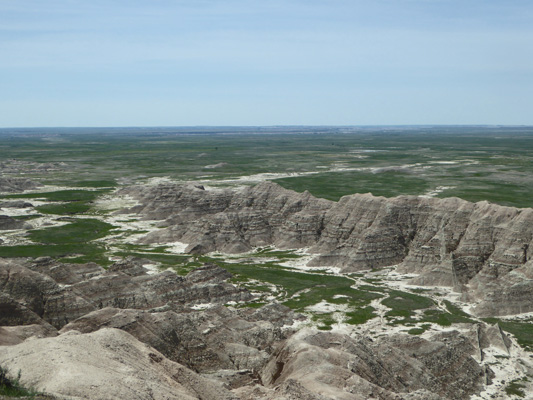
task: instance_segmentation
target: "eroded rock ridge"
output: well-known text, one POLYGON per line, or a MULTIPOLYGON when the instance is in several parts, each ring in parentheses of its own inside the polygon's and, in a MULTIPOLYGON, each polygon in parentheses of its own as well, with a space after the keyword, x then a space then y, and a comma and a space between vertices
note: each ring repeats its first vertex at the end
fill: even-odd
POLYGON ((215 265, 206 265, 182 277, 168 271, 150 275, 143 265, 143 260, 130 258, 117 263, 105 270, 95 264, 62 264, 50 259, 26 260, 3 260, 0 265, 0 365, 22 373, 22 382, 59 399, 151 398, 156 399, 305 399, 463 399, 480 392, 493 376, 491 369, 479 363, 485 347, 499 345, 506 339, 500 334, 489 334, 491 328, 485 325, 461 332, 435 333, 424 339, 405 334, 398 334, 373 340, 369 337, 318 331, 313 327, 296 328, 303 317, 278 304, 269 304, 259 308, 230 308, 222 305, 230 301, 241 302, 250 298, 250 293, 227 282, 230 273, 215 265))
POLYGON ((118 193, 134 197, 141 204, 126 211, 142 214, 146 219, 161 220, 164 228, 150 234, 143 239, 143 243, 165 243, 177 241, 189 244, 187 252, 205 253, 213 251, 232 253, 246 252, 257 246, 273 245, 282 248, 308 248, 310 253, 316 255, 309 265, 340 267, 344 273, 396 265, 398 271, 419 274, 416 284, 452 286, 463 293, 465 300, 476 303, 475 313, 481 316, 513 314, 533 311, 533 298, 529 295, 533 290, 533 208, 521 209, 496 205, 486 202, 472 203, 456 198, 437 199, 412 196, 401 196, 389 199, 368 194, 356 194, 342 197, 338 202, 315 198, 307 192, 299 193, 285 189, 274 183, 268 182, 240 190, 206 190, 198 185, 163 184, 155 186, 135 186, 123 189, 118 193))

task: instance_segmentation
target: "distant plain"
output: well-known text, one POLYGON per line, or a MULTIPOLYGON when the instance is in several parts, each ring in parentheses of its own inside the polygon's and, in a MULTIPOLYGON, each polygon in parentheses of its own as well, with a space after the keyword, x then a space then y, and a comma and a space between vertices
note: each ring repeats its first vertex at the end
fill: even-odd
POLYGON ((459 197, 473 202, 485 200, 507 206, 533 207, 533 128, 525 127, 310 127, 268 128, 112 128, 0 129, 0 162, 8 166, 13 158, 22 163, 19 174, 55 185, 105 187, 115 186, 117 182, 133 182, 152 177, 166 177, 180 181, 197 181, 220 186, 251 184, 269 178, 287 188, 299 191, 307 190, 316 196, 336 200, 346 194, 370 192, 377 196, 426 195, 441 197, 459 197), (55 171, 39 173, 30 163, 65 163, 55 171))

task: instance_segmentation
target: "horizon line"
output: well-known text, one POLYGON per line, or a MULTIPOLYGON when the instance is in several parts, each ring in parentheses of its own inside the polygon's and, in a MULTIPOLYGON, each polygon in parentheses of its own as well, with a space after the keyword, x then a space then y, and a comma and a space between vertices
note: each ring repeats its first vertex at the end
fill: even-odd
POLYGON ((268 128, 272 129, 287 128, 385 128, 420 127, 493 127, 533 127, 533 124, 441 124, 373 124, 351 125, 341 124, 337 125, 315 124, 281 124, 277 125, 272 125, 117 125, 107 126, 103 125, 85 126, 10 126, 0 127, 0 131, 10 129, 16 130, 31 129, 145 129, 149 128, 166 129, 202 129, 225 128, 268 128))

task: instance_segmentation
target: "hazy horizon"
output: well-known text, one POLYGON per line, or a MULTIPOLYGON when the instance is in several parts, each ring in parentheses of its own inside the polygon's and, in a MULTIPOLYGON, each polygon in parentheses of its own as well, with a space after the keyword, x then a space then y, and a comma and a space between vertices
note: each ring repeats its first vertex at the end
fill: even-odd
POLYGON ((349 125, 324 125, 316 124, 312 125, 302 124, 282 124, 260 125, 123 125, 65 126, 0 126, 0 130, 6 130, 11 129, 15 130, 34 129, 148 129, 152 128, 163 129, 204 129, 227 128, 235 128, 239 129, 252 128, 274 129, 293 128, 352 128, 356 129, 379 128, 453 128, 466 128, 470 127, 491 128, 528 128, 533 127, 533 124, 491 124, 474 123, 470 124, 371 124, 359 125, 355 124, 349 125))

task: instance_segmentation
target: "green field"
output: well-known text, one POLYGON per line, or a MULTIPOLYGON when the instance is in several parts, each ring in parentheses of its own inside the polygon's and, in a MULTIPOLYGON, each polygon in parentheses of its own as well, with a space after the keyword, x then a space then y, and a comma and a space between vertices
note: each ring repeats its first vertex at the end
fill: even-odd
POLYGON ((119 179, 134 181, 145 178, 165 176, 182 181, 202 180, 214 185, 229 185, 238 178, 249 177, 253 180, 257 174, 281 174, 272 178, 285 187, 300 191, 308 190, 315 195, 335 200, 346 194, 371 192, 376 195, 391 197, 401 194, 421 195, 437 190, 437 197, 457 196, 471 201, 484 200, 517 207, 533 206, 533 129, 526 127, 427 127, 367 128, 289 127, 285 128, 117 128, 82 129, 54 128, 29 130, 0 130, 0 161, 9 165, 11 159, 28 163, 19 167, 27 178, 35 177, 46 183, 58 185, 99 188, 114 187, 119 179), (42 163, 55 163, 59 165, 53 172, 43 172, 34 166, 42 163))

